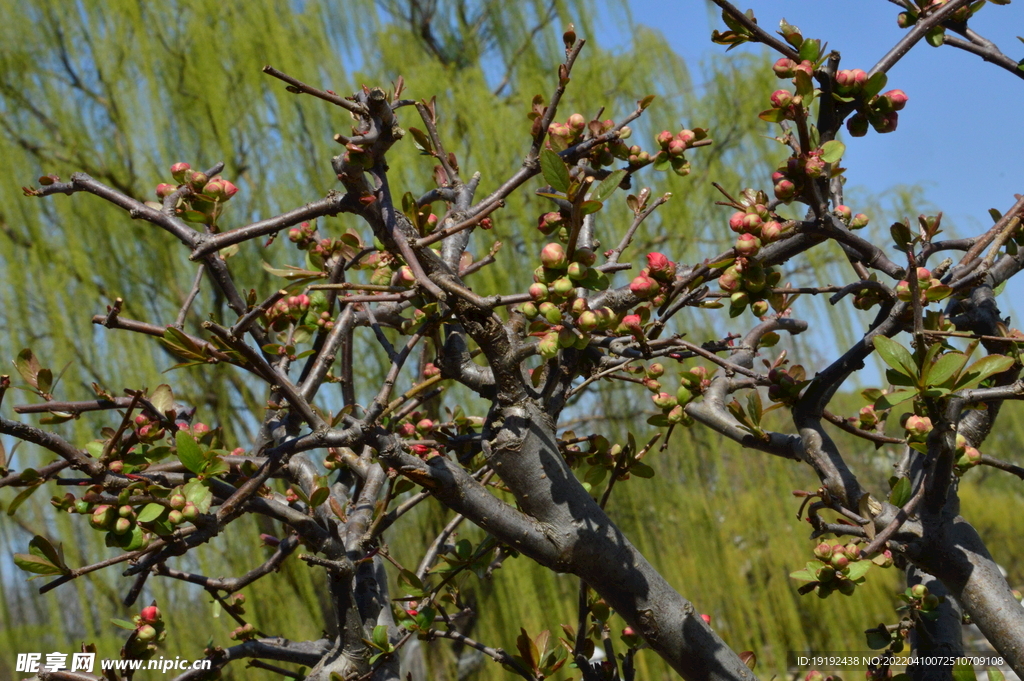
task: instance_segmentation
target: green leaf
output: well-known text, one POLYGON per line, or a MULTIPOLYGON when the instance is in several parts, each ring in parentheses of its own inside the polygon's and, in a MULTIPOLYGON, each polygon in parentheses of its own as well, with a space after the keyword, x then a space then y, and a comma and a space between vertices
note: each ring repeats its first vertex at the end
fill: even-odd
POLYGON ((600 183, 597 187, 590 192, 589 200, 602 202, 608 198, 618 187, 626 173, 625 169, 619 169, 614 171, 603 180, 600 183))
POLYGON ((1011 368, 1014 363, 1015 359, 1002 355, 989 355, 975 362, 962 373, 954 389, 959 390, 973 388, 992 375, 1003 372, 1011 368))
POLYGON ((845 572, 847 578, 851 581, 855 581, 862 578, 869 570, 872 564, 867 560, 860 560, 849 565, 845 572))
POLYGON ((817 61, 820 55, 821 44, 820 39, 805 39, 802 43, 799 49, 799 55, 801 59, 813 62, 817 61))
POLYGON ((878 72, 869 78, 865 83, 862 91, 865 98, 870 98, 880 93, 887 83, 887 75, 883 72, 878 72))
POLYGON ((581 215, 586 215, 598 212, 603 206, 602 202, 591 200, 582 202, 579 209, 581 215))
POLYGON ((413 138, 414 144, 419 151, 424 154, 429 155, 433 155, 433 146, 428 136, 422 131, 412 126, 409 131, 413 138))
POLYGON ((922 379, 923 384, 929 386, 938 386, 944 384, 958 374, 968 360, 967 356, 961 353, 954 352, 943 355, 933 364, 928 368, 922 379))
POLYGON ((655 477, 655 470, 648 465, 639 461, 634 461, 629 468, 629 473, 638 477, 647 479, 655 477))
POLYGON ((926 40, 928 44, 934 47, 941 47, 944 41, 945 28, 941 26, 936 26, 928 31, 926 35, 926 40))
POLYGON ((41 368, 40 364, 31 349, 27 348, 20 351, 14 363, 19 373, 26 382, 33 387, 37 387, 37 381, 36 377, 41 368))
POLYGON ((889 500, 895 506, 902 508, 910 499, 912 495, 912 490, 909 478, 901 476, 892 489, 889 500))
POLYGON ((559 156, 554 152, 549 149, 543 149, 540 154, 540 162, 543 176, 546 182, 553 188, 558 191, 565 193, 568 191, 570 184, 570 178, 568 168, 559 156))
POLYGON ((390 648, 390 644, 388 638, 388 626, 385 624, 374 626, 372 637, 373 645, 383 651, 388 652, 390 648))
POLYGON ((900 374, 912 378, 917 378, 917 367, 908 349, 897 342, 882 335, 876 335, 873 340, 874 347, 883 361, 900 374))
POLYGON ((165 507, 156 503, 149 503, 138 513, 137 518, 138 522, 148 523, 156 520, 164 513, 165 507))
POLYGON ((871 650, 879 650, 887 647, 891 642, 891 634, 887 631, 883 625, 877 629, 872 629, 865 632, 867 645, 871 650))
POLYGON ((915 397, 917 394, 917 390, 896 390, 892 392, 884 395, 875 402, 875 409, 880 410, 889 409, 915 397))
POLYGON ((768 110, 763 111, 759 114, 759 118, 769 122, 778 123, 785 120, 785 110, 773 108, 768 110))
POLYGON ((171 410, 175 409, 175 403, 172 390, 168 384, 161 384, 155 389, 149 397, 150 403, 159 411, 161 415, 167 415, 171 410))
POLYGON ((817 577, 815 573, 809 569, 806 568, 790 573, 789 577, 795 580, 803 582, 817 582, 817 577))
POLYGON ((993 667, 987 668, 988 681, 1004 681, 1005 678, 1003 674, 1000 670, 993 667))
POLYGON ((12 516, 16 513, 17 509, 33 494, 39 489, 42 483, 41 481, 29 486, 17 495, 10 503, 7 510, 7 515, 12 516))
POLYGON ((130 621, 114 618, 116 619, 111 619, 111 623, 120 628, 131 631, 136 629, 137 625, 130 621))
POLYGON ((184 485, 183 492, 187 501, 191 501, 196 507, 199 512, 204 514, 208 512, 212 503, 213 495, 209 488, 201 481, 197 479, 193 479, 184 485))
POLYGON ((205 465, 206 461, 201 449, 195 439, 188 433, 183 430, 179 430, 176 434, 176 440, 178 457, 182 464, 189 470, 197 474, 201 473, 205 465))
POLYGON ((47 560, 58 567, 63 573, 70 572, 65 563, 63 556, 62 546, 55 547, 44 537, 40 535, 35 535, 29 544, 30 553, 34 555, 47 560))
POLYGON ((832 140, 822 145, 822 153, 820 158, 827 163, 834 163, 841 159, 845 151, 845 145, 841 142, 837 140, 832 140))
POLYGON ((36 555, 16 553, 13 557, 16 566, 25 571, 41 575, 59 575, 65 573, 62 569, 47 559, 36 555))
POLYGON ((318 487, 310 496, 310 506, 315 508, 323 504, 328 498, 330 491, 328 487, 318 487))
POLYGON ((642 99, 638 101, 638 108, 642 111, 649 107, 655 98, 655 95, 647 95, 642 99))

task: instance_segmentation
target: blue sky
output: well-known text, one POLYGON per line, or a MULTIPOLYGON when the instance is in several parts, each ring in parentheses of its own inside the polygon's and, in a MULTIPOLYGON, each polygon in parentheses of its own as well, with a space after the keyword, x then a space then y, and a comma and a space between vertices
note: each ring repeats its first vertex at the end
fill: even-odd
MULTIPOLYGON (((1014 201, 1014 193, 1024 193, 1024 172, 1019 171, 1024 145, 1024 81, 976 56, 948 46, 933 48, 922 41, 889 72, 889 88, 901 88, 910 96, 895 133, 882 135, 872 132, 863 138, 848 140, 845 162, 849 183, 877 194, 897 184, 920 184, 928 201, 944 212, 945 220, 963 237, 992 225, 986 210, 994 207, 1004 212, 1014 201)), ((775 33, 780 17, 801 28, 805 37, 820 38, 843 56, 840 67, 868 69, 906 33, 895 24, 899 8, 884 0, 747 0, 736 5, 743 9, 753 9, 760 25, 775 33)), ((633 20, 662 32, 672 46, 688 63, 699 85, 701 62, 726 48, 710 43, 711 28, 724 28, 716 8, 712 13, 704 0, 663 1, 629 0, 633 20)), ((1017 61, 1024 57, 1024 45, 1016 37, 1024 34, 1024 3, 1020 0, 1008 6, 986 5, 971 21, 971 27, 1017 61)), ((608 47, 625 44, 628 38, 621 24, 608 17, 600 23, 599 42, 608 47)), ((1005 307, 1015 300, 1024 302, 1024 283, 1010 283, 1005 307)), ((1015 312, 1024 311, 1024 304, 1017 303, 1015 312)), ((1014 326, 1024 323, 1015 313, 1014 326)), ((758 46, 736 48, 762 50, 758 46)))

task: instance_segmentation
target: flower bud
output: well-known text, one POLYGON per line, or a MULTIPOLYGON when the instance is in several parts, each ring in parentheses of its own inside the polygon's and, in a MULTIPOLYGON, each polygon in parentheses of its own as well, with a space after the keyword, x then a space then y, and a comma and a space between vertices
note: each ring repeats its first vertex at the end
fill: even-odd
POLYGON ((710 626, 711 620, 711 616, 707 614, 701 614, 700 616, 703 621, 708 625, 710 626))
POLYGON ((674 138, 674 134, 667 130, 665 130, 656 135, 656 140, 663 149, 667 149, 669 145, 674 138))
POLYGON ((823 542, 815 547, 814 552, 815 557, 824 561, 828 561, 831 557, 833 550, 833 546, 825 542, 823 542))
POLYGON ((907 420, 905 424, 905 429, 912 435, 924 436, 928 434, 933 428, 930 418, 915 415, 911 415, 907 420))
POLYGON ((775 108, 782 109, 789 107, 793 101, 793 93, 787 90, 780 89, 773 92, 770 98, 771 105, 775 108))
POLYGON ((823 673, 819 671, 815 670, 811 670, 805 677, 804 681, 826 681, 823 673))
POLYGON ((899 27, 905 29, 911 26, 916 23, 916 18, 907 12, 900 12, 897 17, 897 22, 899 27))
POLYGON ((552 332, 545 335, 538 344, 538 350, 542 358, 546 360, 550 359, 556 356, 559 348, 558 339, 558 333, 552 332))
POLYGON ((520 305, 520 311, 526 318, 531 320, 536 318, 539 314, 539 311, 535 303, 531 302, 526 302, 520 305))
POLYGON ((558 243, 548 243, 543 248, 541 252, 541 261, 546 268, 558 270, 565 269, 567 262, 565 251, 562 245, 558 243))
POLYGON ((729 222, 730 229, 735 232, 739 233, 743 231, 743 221, 746 215, 747 214, 741 211, 737 211, 730 217, 729 222))
POLYGON ((750 310, 757 317, 762 317, 769 313, 769 303, 764 300, 759 300, 751 303, 750 310))
POLYGON ((741 282, 741 275, 735 266, 731 266, 719 277, 718 282, 721 290, 727 292, 732 292, 738 290, 741 282))
POLYGON ((741 231, 748 234, 757 233, 760 229, 763 223, 763 219, 756 213, 748 213, 743 216, 741 231))
POLYGON ((911 589, 911 596, 914 598, 923 598, 929 594, 928 588, 923 584, 915 584, 911 589))
POLYGON ((583 115, 574 112, 567 120, 567 125, 576 132, 582 131, 586 125, 586 121, 583 115))
POLYGON ((905 107, 908 97, 905 92, 899 89, 894 89, 882 94, 880 98, 886 100, 886 107, 891 111, 900 111, 905 107))
POLYGON ((529 293, 532 299, 536 302, 543 302, 547 300, 549 296, 548 287, 541 283, 534 283, 529 288, 529 293))
POLYGON ((850 135, 854 137, 861 137, 867 134, 869 122, 867 117, 864 114, 856 113, 847 120, 847 129, 850 135))
POLYGON ((665 370, 664 366, 660 363, 652 363, 645 371, 646 375, 651 378, 658 378, 665 374, 665 370))
POLYGON ((99 529, 109 529, 114 522, 117 516, 116 510, 111 505, 100 505, 95 508, 89 521, 93 527, 99 529))
POLYGON ((189 501, 181 511, 183 519, 186 520, 191 521, 195 520, 198 516, 198 510, 193 502, 189 501))
POLYGON ((669 282, 674 279, 676 272, 676 264, 668 259, 665 255, 659 252, 651 252, 647 254, 648 267, 651 277, 662 282, 669 282))
POLYGON ((596 263, 597 255, 591 248, 577 248, 574 253, 573 260, 588 267, 592 266, 596 263))
POLYGON ((113 529, 114 534, 121 535, 129 531, 132 527, 133 523, 129 518, 121 517, 116 520, 113 529))
POLYGON ((572 280, 567 277, 561 277, 554 281, 551 287, 552 292, 556 295, 562 297, 568 296, 574 290, 575 286, 572 281, 572 280))
POLYGON ((737 254, 744 257, 751 257, 757 254, 761 246, 761 241, 755 236, 749 233, 745 233, 739 235, 734 247, 737 254))
POLYGON ((181 184, 185 182, 186 172, 190 170, 191 166, 185 162, 174 163, 170 168, 170 171, 174 180, 178 183, 181 184))
POLYGON ((680 404, 687 404, 692 401, 694 396, 693 393, 687 385, 680 385, 676 394, 676 401, 680 404))
POLYGON ((160 620, 161 615, 159 609, 153 604, 142 609, 140 616, 141 621, 145 623, 154 623, 160 620))
POLYGON ((834 553, 830 560, 830 564, 834 569, 839 570, 845 569, 849 564, 849 559, 845 554, 839 553, 834 553))
POLYGON ((637 337, 642 334, 642 324, 640 315, 636 314, 630 314, 623 317, 622 324, 623 327, 637 337))
POLYGON ((781 237, 783 230, 782 225, 778 222, 773 220, 765 223, 761 226, 760 237, 762 242, 769 243, 776 240, 781 237))
POLYGON ((238 188, 232 182, 221 179, 207 184, 203 189, 203 193, 216 199, 223 201, 227 201, 238 192, 238 188))
POLYGON ((656 296, 660 288, 660 284, 648 275, 640 274, 631 281, 630 288, 631 292, 642 300, 646 300, 656 296))
POLYGON ((559 324, 562 320, 562 314, 560 309, 554 304, 550 302, 543 302, 539 307, 539 313, 551 324, 559 324))
POLYGON ((793 77, 796 64, 793 60, 784 57, 777 60, 773 65, 772 70, 779 78, 789 78, 793 77))
POLYGON ((177 190, 177 186, 175 185, 165 183, 157 184, 156 191, 156 196, 161 199, 163 199, 170 195, 177 190))
POLYGON ((589 268, 581 263, 577 262, 573 262, 568 265, 567 272, 567 276, 574 281, 578 281, 585 278, 589 272, 589 268))
POLYGON ((876 119, 872 119, 871 122, 875 130, 880 133, 887 133, 895 131, 897 129, 898 121, 898 114, 896 111, 892 111, 876 119))
POLYGON ((849 229, 859 229, 864 227, 869 224, 869 217, 865 214, 859 213, 854 215, 850 222, 849 229))
POLYGON ((148 642, 155 640, 157 636, 157 631, 151 624, 144 624, 137 629, 136 634, 137 641, 148 642))
POLYGON ((195 191, 201 191, 209 181, 208 177, 205 173, 194 171, 188 179, 189 182, 195 191))
POLYGON ((939 606, 940 602, 939 597, 934 594, 929 594, 925 596, 922 602, 921 609, 925 611, 930 611, 935 610, 939 606))
POLYGON ((905 302, 909 302, 911 299, 911 291, 909 282, 905 280, 901 280, 897 285, 895 291, 898 299, 905 302))
POLYGON ((580 330, 588 333, 597 330, 600 326, 600 320, 597 314, 592 311, 588 310, 581 313, 577 321, 577 326, 580 330))
POLYGON ((537 228, 543 235, 549 235, 561 227, 563 223, 563 219, 559 212, 549 212, 539 216, 537 228))
POLYGON ((774 184, 774 191, 776 198, 782 201, 787 201, 791 199, 795 196, 796 190, 795 184, 791 181, 787 179, 783 179, 774 184))
POLYGON ((850 223, 852 219, 852 211, 848 206, 844 205, 837 205, 834 210, 838 215, 841 220, 846 224, 850 223))
POLYGON ((677 401, 673 396, 665 392, 661 392, 652 396, 652 400, 657 407, 661 409, 669 409, 677 405, 677 401))

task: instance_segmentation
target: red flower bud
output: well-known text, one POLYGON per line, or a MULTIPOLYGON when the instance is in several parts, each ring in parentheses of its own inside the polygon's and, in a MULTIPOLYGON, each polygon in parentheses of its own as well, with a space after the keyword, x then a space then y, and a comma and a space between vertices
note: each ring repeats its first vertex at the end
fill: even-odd
POLYGON ((782 236, 783 230, 782 225, 778 222, 773 220, 763 224, 760 233, 762 242, 769 243, 776 240, 782 236))
POLYGON ((631 314, 625 316, 622 321, 622 325, 628 330, 635 335, 638 335, 642 333, 641 319, 638 314, 631 314))
POLYGON ((190 164, 183 162, 173 164, 170 168, 170 171, 175 181, 180 184, 185 182, 186 173, 191 168, 190 164))
POLYGON ((640 274, 631 281, 630 288, 631 292, 642 300, 646 300, 656 296, 660 288, 660 284, 654 279, 644 274, 640 274))
POLYGON ((854 215, 849 225, 850 229, 859 229, 864 227, 869 224, 869 217, 865 214, 859 213, 854 215))
POLYGON ((796 192, 796 188, 793 182, 787 179, 783 179, 775 184, 774 191, 776 198, 782 201, 787 201, 793 198, 796 192))
POLYGON ((703 621, 707 624, 710 625, 711 621, 711 616, 707 614, 701 614, 700 616, 703 621))
POLYGON ((749 234, 758 232, 764 220, 756 213, 748 213, 743 216, 741 231, 749 234))
POLYGON ((537 228, 543 234, 548 235, 556 231, 563 224, 563 219, 559 212, 548 212, 539 217, 537 228))
POLYGON ((792 104, 794 94, 787 90, 779 89, 772 93, 771 98, 770 96, 771 105, 776 108, 786 108, 792 104))
POLYGON ((141 621, 148 623, 156 623, 161 617, 159 609, 153 604, 142 609, 140 616, 141 621))
POLYGON ((667 149, 670 142, 674 139, 674 135, 668 130, 664 130, 656 136, 656 140, 661 147, 667 149))
POLYGON ((746 215, 746 213, 738 211, 733 213, 729 220, 729 225, 731 230, 738 233, 743 231, 743 221, 746 215))
POLYGON ((668 282, 674 279, 676 271, 676 264, 668 259, 665 255, 659 252, 652 252, 647 254, 648 267, 651 277, 664 282, 668 282))
POLYGON ((733 266, 731 266, 719 277, 718 282, 721 289, 726 292, 732 292, 738 290, 741 280, 741 276, 737 269, 733 266))
POLYGON ((176 185, 162 183, 157 185, 155 192, 158 198, 164 199, 178 189, 176 185))
POLYGON ((899 89, 894 89, 882 94, 881 97, 887 100, 889 109, 892 111, 900 111, 905 107, 908 97, 905 92, 899 89))

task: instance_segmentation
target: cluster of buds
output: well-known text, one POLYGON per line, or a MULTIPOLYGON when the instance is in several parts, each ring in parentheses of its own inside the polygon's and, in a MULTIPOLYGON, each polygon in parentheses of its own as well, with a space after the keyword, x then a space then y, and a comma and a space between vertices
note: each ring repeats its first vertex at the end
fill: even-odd
MULTIPOLYGON (((916 8, 911 5, 909 11, 901 12, 897 17, 897 23, 900 28, 906 29, 916 24, 923 10, 936 9, 949 1, 947 0, 915 0, 916 8)), ((952 23, 960 24, 966 22, 982 6, 977 3, 968 3, 952 13, 947 20, 952 23)))
POLYGON ((847 129, 851 136, 857 137, 866 136, 869 124, 878 133, 888 133, 896 130, 898 123, 898 112, 903 109, 908 101, 908 97, 904 91, 899 89, 894 89, 872 97, 863 103, 859 111, 850 117, 847 121, 847 129))
POLYGON ((803 96, 786 89, 779 89, 770 94, 770 104, 772 108, 778 111, 777 118, 780 120, 795 120, 801 113, 803 106, 803 96))
POLYGON ((139 441, 143 443, 152 443, 163 439, 166 434, 166 430, 158 419, 153 414, 145 412, 137 415, 133 420, 132 425, 139 441))
POLYGON ((866 214, 860 213, 854 214, 848 206, 840 204, 835 207, 833 211, 838 218, 851 230, 861 229, 869 224, 870 219, 866 214))
POLYGON ((156 644, 166 638, 166 628, 159 610, 155 603, 142 609, 139 614, 133 617, 136 627, 125 651, 130 657, 146 659, 156 653, 156 644))
POLYGON ((849 578, 850 572, 850 565, 861 560, 861 549, 856 543, 844 544, 839 543, 833 544, 822 542, 815 547, 814 555, 819 564, 813 571, 818 582, 817 592, 819 597, 824 598, 836 590, 845 595, 851 595, 856 588, 856 583, 849 578))
MULTIPOLYGON (((656 140, 662 150, 651 160, 661 163, 667 162, 678 175, 685 175, 689 173, 690 167, 689 162, 685 160, 684 154, 686 150, 692 148, 695 142, 699 142, 707 137, 707 131, 698 127, 693 130, 683 129, 674 134, 667 130, 663 131, 657 135, 656 140)), ((640 162, 644 160, 641 155, 637 155, 637 161, 640 162)), ((630 163, 634 162, 631 156, 630 163)))
POLYGON ((257 638, 257 633, 252 623, 246 623, 245 625, 235 628, 229 636, 230 640, 241 641, 247 641, 257 638))
POLYGON ((956 439, 956 463, 955 470, 958 475, 962 475, 972 468, 980 464, 982 459, 982 455, 980 451, 974 447, 968 445, 966 439, 963 435, 957 434, 956 439))
MULTIPOLYGON (((918 267, 916 270, 920 303, 925 306, 929 301, 941 299, 949 288, 944 286, 940 280, 932 277, 931 271, 923 267, 918 267)), ((910 302, 912 298, 910 282, 906 280, 901 280, 896 287, 896 294, 898 299, 905 302, 910 302)))
POLYGON ((800 62, 787 58, 780 58, 774 63, 772 68, 777 77, 782 78, 795 78, 798 72, 804 72, 808 77, 812 77, 814 73, 814 66, 812 62, 808 60, 803 60, 800 62))
POLYGON ((664 367, 659 363, 654 363, 646 370, 645 387, 653 393, 652 399, 656 407, 660 408, 669 425, 682 424, 688 426, 692 424, 692 418, 684 412, 684 408, 709 387, 712 374, 705 366, 697 365, 679 375, 679 385, 674 396, 667 392, 662 392, 662 385, 659 379, 664 374, 664 367))
POLYGON ((933 430, 933 425, 929 417, 921 416, 914 414, 905 414, 901 420, 906 433, 907 440, 911 443, 923 443, 927 440, 928 434, 933 430))
MULTIPOLYGON (((587 121, 581 113, 572 113, 564 123, 554 122, 549 125, 546 146, 557 152, 579 143, 587 133, 594 137, 607 134, 615 128, 615 122, 611 119, 587 121)), ((623 127, 614 138, 596 146, 588 153, 593 169, 613 165, 617 160, 622 161, 627 160, 631 154, 631 148, 623 141, 631 137, 631 128, 623 127)))
POLYGON ((198 510, 194 503, 186 498, 181 487, 174 489, 168 499, 170 510, 167 516, 167 523, 172 526, 180 525, 181 523, 195 521, 199 514, 198 510))
MULTIPOLYGON (((325 310, 327 301, 322 291, 313 291, 310 295, 300 294, 286 297, 279 300, 267 311, 266 320, 269 328, 275 331, 282 331, 288 328, 293 323, 302 326, 308 326, 328 330, 332 329, 334 325, 331 315, 325 310)), ((279 352, 283 353, 284 348, 279 348, 279 352)))
MULTIPOLYGON (((774 296, 770 290, 778 284, 782 274, 770 266, 766 267, 747 256, 741 256, 719 276, 718 283, 721 290, 730 296, 730 317, 736 317, 749 307, 752 313, 760 318, 769 312, 769 302, 774 296)), ((744 237, 752 236, 744 234, 739 239, 747 241, 744 237)))
POLYGON ((556 150, 563 150, 581 141, 587 126, 586 118, 581 113, 572 113, 564 123, 552 122, 548 127, 548 146, 556 150))
POLYGON ((798 398, 804 386, 809 382, 805 380, 805 369, 800 365, 794 365, 787 368, 781 365, 771 369, 768 374, 769 383, 768 396, 771 401, 792 404, 798 398))
POLYGON ((157 185, 155 192, 157 197, 162 201, 185 185, 190 189, 178 201, 175 207, 176 213, 187 221, 213 225, 221 212, 224 203, 232 198, 238 191, 238 187, 231 182, 219 176, 209 177, 203 172, 192 170, 188 163, 180 162, 171 166, 170 171, 176 184, 162 183, 157 185))

